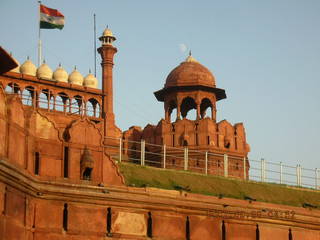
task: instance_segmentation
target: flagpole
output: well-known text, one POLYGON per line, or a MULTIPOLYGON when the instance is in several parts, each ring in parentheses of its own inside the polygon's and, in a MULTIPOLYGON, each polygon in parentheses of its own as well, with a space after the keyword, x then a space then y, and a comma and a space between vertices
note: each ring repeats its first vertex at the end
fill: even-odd
POLYGON ((96 46, 96 14, 94 14, 94 74, 96 78, 96 51, 97 53, 96 46))
POLYGON ((41 35, 40 20, 41 20, 40 17, 41 19, 40 14, 40 9, 41 1, 38 1, 39 5, 39 28, 38 43, 38 68, 41 64, 42 56, 42 48, 41 35))

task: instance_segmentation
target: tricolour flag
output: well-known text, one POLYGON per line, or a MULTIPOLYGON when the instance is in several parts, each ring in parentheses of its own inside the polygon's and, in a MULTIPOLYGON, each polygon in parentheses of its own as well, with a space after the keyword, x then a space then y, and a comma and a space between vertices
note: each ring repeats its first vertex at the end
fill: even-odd
POLYGON ((58 10, 49 8, 45 6, 40 4, 40 28, 47 29, 52 29, 57 28, 61 30, 64 26, 64 15, 61 14, 58 10))

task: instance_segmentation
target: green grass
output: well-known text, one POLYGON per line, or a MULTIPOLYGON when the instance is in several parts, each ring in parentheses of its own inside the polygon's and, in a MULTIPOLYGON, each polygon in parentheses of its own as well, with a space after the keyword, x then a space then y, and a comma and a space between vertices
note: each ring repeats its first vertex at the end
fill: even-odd
POLYGON ((268 183, 260 183, 248 181, 227 178, 216 176, 207 176, 200 174, 183 171, 158 169, 150 167, 143 167, 138 165, 126 163, 119 164, 120 170, 123 175, 128 186, 141 187, 152 187, 164 189, 178 190, 182 190, 200 194, 217 196, 221 195, 224 197, 242 199, 249 197, 257 201, 302 207, 301 206, 306 203, 320 208, 320 191, 312 190, 301 188, 298 189, 284 185, 268 183))

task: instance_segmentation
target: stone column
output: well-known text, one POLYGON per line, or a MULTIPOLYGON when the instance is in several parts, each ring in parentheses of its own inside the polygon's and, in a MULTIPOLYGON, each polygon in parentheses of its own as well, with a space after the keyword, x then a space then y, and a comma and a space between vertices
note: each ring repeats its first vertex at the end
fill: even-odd
POLYGON ((196 115, 197 113, 196 119, 199 120, 200 118, 200 104, 198 101, 196 104, 196 115))

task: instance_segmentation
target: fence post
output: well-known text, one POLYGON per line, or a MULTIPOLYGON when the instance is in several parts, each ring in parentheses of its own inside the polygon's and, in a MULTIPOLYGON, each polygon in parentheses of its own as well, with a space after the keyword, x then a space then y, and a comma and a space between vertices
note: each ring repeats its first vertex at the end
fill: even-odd
POLYGON ((297 182, 297 186, 300 186, 300 178, 299 173, 300 175, 299 166, 300 165, 296 165, 296 176, 297 180, 296 178, 297 182))
POLYGON ((122 158, 122 139, 120 136, 119 141, 119 161, 121 164, 122 158))
POLYGON ((281 161, 280 164, 280 184, 283 184, 283 166, 281 161))
POLYGON ((315 189, 320 189, 319 186, 320 188, 319 183, 319 169, 317 168, 315 168, 315 189))
POLYGON ((145 164, 144 159, 145 161, 145 142, 142 138, 141 143, 141 166, 144 166, 145 164))
POLYGON ((261 160, 261 182, 265 182, 266 175, 265 172, 266 168, 265 170, 265 161, 262 157, 261 160))
POLYGON ((163 167, 165 170, 166 166, 166 146, 164 143, 163 148, 163 167))
POLYGON ((228 155, 226 154, 224 154, 224 176, 227 177, 228 177, 228 155))
POLYGON ((243 160, 243 175, 244 173, 243 177, 244 175, 244 180, 248 179, 247 178, 246 167, 246 157, 244 157, 243 160))
POLYGON ((302 168, 300 164, 299 165, 299 186, 302 186, 302 168))
POLYGON ((207 176, 208 172, 208 153, 206 150, 205 155, 205 173, 207 176))
POLYGON ((184 170, 188 170, 188 148, 186 147, 184 147, 184 170))

